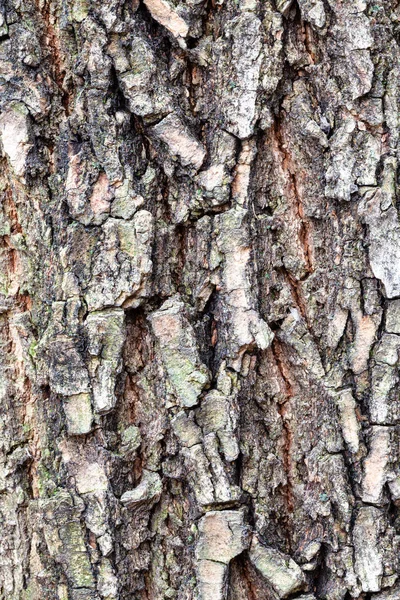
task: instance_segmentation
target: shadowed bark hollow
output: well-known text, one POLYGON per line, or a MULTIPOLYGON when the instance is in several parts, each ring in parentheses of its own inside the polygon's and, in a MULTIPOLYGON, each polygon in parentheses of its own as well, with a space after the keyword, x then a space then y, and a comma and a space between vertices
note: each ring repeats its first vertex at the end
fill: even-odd
POLYGON ((399 389, 400 311, 400 239, 398 163, 400 118, 400 6, 393 0, 0 0, 0 242, 0 600, 400 600, 400 412, 399 389))

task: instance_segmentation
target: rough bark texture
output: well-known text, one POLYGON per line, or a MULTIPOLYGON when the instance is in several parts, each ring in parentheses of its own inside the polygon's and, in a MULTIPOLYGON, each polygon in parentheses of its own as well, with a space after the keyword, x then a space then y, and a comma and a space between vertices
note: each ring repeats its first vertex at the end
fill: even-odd
POLYGON ((399 371, 400 329, 400 226, 398 196, 400 9, 394 0, 104 0, 0 0, 1 277, 0 476, 0 600, 274 600, 291 597, 306 600, 398 600, 400 560, 399 371))

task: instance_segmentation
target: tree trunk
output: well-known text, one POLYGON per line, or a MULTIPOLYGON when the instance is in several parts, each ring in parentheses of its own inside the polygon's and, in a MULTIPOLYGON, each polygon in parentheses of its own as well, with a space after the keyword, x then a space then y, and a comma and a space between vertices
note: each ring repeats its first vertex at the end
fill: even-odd
POLYGON ((1 273, 0 480, 0 600, 276 600, 283 598, 338 600, 398 600, 400 596, 400 466, 399 462, 400 232, 397 171, 400 119, 400 9, 397 0, 124 0, 0 0, 1 273))

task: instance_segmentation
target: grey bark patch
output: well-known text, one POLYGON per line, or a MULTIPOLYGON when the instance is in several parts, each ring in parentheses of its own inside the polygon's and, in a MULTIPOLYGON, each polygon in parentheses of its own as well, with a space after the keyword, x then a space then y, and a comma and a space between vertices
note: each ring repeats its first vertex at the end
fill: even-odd
POLYGON ((175 390, 179 403, 183 406, 190 407, 197 404, 200 394, 209 381, 209 373, 205 365, 201 363, 197 348, 193 329, 184 315, 184 304, 177 296, 166 301, 159 310, 151 314, 150 319, 155 335, 159 342, 164 364, 170 380, 175 390))
POLYGON ((152 132, 162 141, 167 145, 171 156, 177 156, 184 166, 192 166, 196 169, 200 168, 205 158, 206 152, 203 146, 188 129, 176 114, 171 113, 156 125, 152 128, 152 132))
POLYGON ((301 590, 305 584, 304 576, 300 568, 290 557, 283 554, 277 550, 263 545, 254 535, 249 552, 249 558, 256 568, 271 586, 280 598, 285 598, 292 594, 301 590))

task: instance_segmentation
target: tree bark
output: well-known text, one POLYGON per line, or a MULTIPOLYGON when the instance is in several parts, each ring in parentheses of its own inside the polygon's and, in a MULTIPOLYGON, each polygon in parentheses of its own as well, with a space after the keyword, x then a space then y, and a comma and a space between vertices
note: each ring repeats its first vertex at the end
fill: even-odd
POLYGON ((399 462, 400 230, 398 195, 400 8, 396 0, 102 0, 1 0, 0 5, 1 274, 0 475, 0 600, 277 600, 285 597, 306 600, 399 600, 400 470, 399 462))

